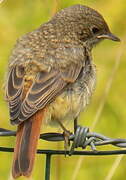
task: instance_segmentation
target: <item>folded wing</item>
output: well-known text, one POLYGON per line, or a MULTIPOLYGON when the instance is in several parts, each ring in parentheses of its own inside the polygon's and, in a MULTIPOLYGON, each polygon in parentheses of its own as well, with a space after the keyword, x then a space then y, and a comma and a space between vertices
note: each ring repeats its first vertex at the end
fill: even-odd
POLYGON ((9 75, 7 88, 6 89, 6 95, 9 102, 10 111, 10 115, 12 124, 19 124, 24 121, 31 117, 34 113, 43 108, 50 103, 60 94, 61 94, 64 88, 71 83, 75 82, 81 71, 82 67, 82 65, 72 64, 71 66, 63 69, 53 69, 49 71, 51 72, 46 72, 42 71, 37 73, 36 77, 27 93, 24 99, 23 100, 22 95, 24 90, 23 83, 25 79, 24 73, 24 69, 20 67, 16 66, 11 70, 9 75))

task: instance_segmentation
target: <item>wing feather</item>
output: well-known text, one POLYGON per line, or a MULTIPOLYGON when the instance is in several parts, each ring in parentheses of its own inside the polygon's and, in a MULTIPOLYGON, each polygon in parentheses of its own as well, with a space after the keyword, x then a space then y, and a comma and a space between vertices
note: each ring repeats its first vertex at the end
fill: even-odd
POLYGON ((20 112, 21 103, 21 99, 23 88, 23 80, 24 72, 24 68, 20 66, 16 66, 11 69, 9 74, 8 77, 6 91, 6 98, 9 103, 10 111, 10 119, 13 120, 17 118, 20 112))
POLYGON ((82 68, 82 64, 78 64, 80 63, 76 64, 72 63, 71 66, 66 68, 62 69, 61 70, 62 77, 65 81, 73 83, 77 78, 82 68))
POLYGON ((39 72, 39 77, 39 81, 37 80, 34 82, 27 96, 23 102, 21 107, 21 111, 19 116, 19 120, 22 121, 26 120, 28 118, 34 114, 34 113, 40 109, 44 108, 46 105, 53 101, 56 96, 60 93, 61 93, 61 91, 67 84, 67 82, 63 80, 61 76, 58 71, 55 71, 55 73, 53 72, 47 73, 46 81, 43 81, 43 77, 41 75, 41 72, 39 72), (40 77, 42 78, 41 80, 40 77), (38 90, 39 87, 39 92, 38 90), (50 80, 49 78, 50 76, 50 80))
POLYGON ((58 95, 62 93, 63 89, 70 83, 74 83, 78 77, 83 67, 81 64, 74 64, 74 63, 69 67, 65 68, 53 69, 48 72, 42 71, 37 73, 35 80, 33 81, 31 86, 29 90, 28 90, 24 99, 22 98, 23 90, 24 74, 24 70, 18 66, 15 66, 10 72, 8 80, 8 84, 6 92, 8 101, 9 101, 10 111, 10 116, 12 124, 18 124, 26 120, 34 114, 34 113, 43 108, 53 101, 58 95))

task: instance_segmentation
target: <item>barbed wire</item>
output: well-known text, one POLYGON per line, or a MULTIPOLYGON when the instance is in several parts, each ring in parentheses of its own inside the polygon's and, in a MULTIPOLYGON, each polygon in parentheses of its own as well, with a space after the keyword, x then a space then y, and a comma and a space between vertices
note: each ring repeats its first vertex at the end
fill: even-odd
MULTIPOLYGON (((77 126, 77 128, 75 134, 71 133, 68 139, 70 140, 68 141, 73 143, 72 144, 69 151, 61 150, 38 150, 37 153, 44 154, 59 154, 78 155, 103 155, 126 154, 126 150, 121 150, 123 149, 116 150, 98 151, 96 148, 96 146, 110 145, 122 148, 126 148, 126 139, 116 138, 110 138, 99 133, 89 131, 89 128, 80 126, 77 126), (81 147, 82 149, 86 149, 87 146, 91 146, 90 147, 92 151, 75 151, 76 148, 81 147)), ((64 134, 58 133, 42 133, 44 134, 40 134, 40 139, 42 139, 48 141, 56 142, 57 141, 64 141, 64 134)), ((16 135, 16 131, 12 131, 7 129, 0 128, 0 136, 14 136, 16 135)), ((11 152, 13 152, 13 148, 1 147, 0 146, 0 151, 11 152)))

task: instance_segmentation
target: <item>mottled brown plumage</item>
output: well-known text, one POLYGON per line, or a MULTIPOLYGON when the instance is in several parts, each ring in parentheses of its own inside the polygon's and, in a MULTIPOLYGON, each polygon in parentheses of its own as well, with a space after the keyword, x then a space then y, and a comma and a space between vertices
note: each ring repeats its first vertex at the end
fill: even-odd
POLYGON ((103 17, 96 11, 88 7, 80 5, 75 5, 59 12, 48 22, 44 24, 37 29, 25 35, 19 39, 12 53, 10 60, 8 78, 6 88, 6 96, 9 103, 10 113, 10 119, 12 124, 18 124, 17 141, 15 151, 13 166, 13 177, 18 177, 22 175, 29 176, 32 170, 38 137, 39 137, 41 121, 52 124, 52 125, 62 123, 62 121, 74 119, 78 117, 80 113, 88 103, 94 89, 96 81, 96 76, 95 67, 92 62, 91 51, 94 45, 101 41, 103 39, 110 39, 115 41, 119 41, 119 39, 111 33, 103 17), (31 143, 32 145, 31 152, 30 151, 31 143))

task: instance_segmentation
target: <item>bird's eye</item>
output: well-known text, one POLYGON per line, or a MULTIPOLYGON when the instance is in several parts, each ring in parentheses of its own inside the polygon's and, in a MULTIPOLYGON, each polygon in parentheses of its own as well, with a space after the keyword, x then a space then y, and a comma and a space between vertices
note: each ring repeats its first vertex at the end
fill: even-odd
POLYGON ((97 34, 100 30, 96 27, 93 27, 92 30, 93 34, 97 34))

